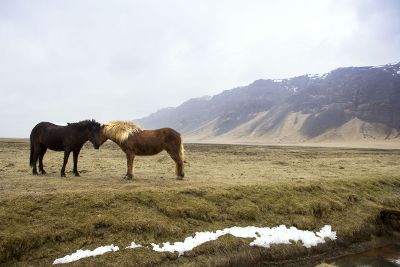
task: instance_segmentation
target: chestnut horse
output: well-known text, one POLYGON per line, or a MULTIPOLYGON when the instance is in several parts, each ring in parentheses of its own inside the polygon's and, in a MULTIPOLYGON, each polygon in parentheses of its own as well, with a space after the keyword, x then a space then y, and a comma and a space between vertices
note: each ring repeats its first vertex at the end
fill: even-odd
POLYGON ((127 160, 127 172, 124 178, 127 179, 132 179, 133 175, 132 171, 133 167, 133 162, 136 155, 139 156, 155 155, 165 150, 176 163, 176 171, 177 179, 181 180, 184 176, 184 149, 181 135, 176 131, 170 128, 164 128, 153 130, 144 130, 138 125, 132 122, 124 121, 113 121, 102 125, 99 136, 100 144, 103 144, 108 138, 120 146, 121 149, 125 152, 127 160))
POLYGON ((65 178, 65 169, 70 153, 73 152, 73 172, 76 176, 80 176, 77 166, 79 152, 86 141, 90 141, 97 150, 100 146, 99 141, 99 133, 101 125, 94 120, 87 120, 75 123, 68 123, 67 126, 61 126, 48 122, 39 122, 32 130, 30 136, 30 165, 33 169, 32 170, 33 176, 38 174, 36 165, 39 158, 39 170, 42 174, 46 174, 46 173, 43 167, 43 158, 48 148, 57 151, 64 151, 64 158, 63 165, 61 169, 61 176, 65 178))

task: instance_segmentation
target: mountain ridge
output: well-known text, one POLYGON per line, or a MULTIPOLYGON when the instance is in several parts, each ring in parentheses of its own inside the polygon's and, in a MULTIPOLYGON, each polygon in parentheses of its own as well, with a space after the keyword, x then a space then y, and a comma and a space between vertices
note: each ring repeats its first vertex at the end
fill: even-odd
POLYGON ((191 99, 174 108, 165 108, 137 121, 146 128, 152 128, 171 127, 183 133, 186 139, 194 142, 221 141, 242 142, 281 143, 329 142, 352 140, 357 141, 371 141, 400 140, 400 63, 377 66, 339 68, 324 74, 307 74, 285 79, 259 79, 246 86, 236 87, 213 96, 206 96, 191 99))

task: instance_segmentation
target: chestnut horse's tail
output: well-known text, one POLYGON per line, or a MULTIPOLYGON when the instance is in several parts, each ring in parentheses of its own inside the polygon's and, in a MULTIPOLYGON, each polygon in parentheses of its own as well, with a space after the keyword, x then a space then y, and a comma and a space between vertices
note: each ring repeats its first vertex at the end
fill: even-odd
POLYGON ((185 162, 184 148, 183 144, 183 140, 181 139, 179 154, 179 156, 183 163, 184 162, 185 162))
MULTIPOLYGON (((183 143, 183 141, 181 137, 181 142, 180 146, 179 155, 183 163, 185 163, 190 167, 190 163, 189 162, 185 160, 185 153, 183 143)), ((184 168, 184 164, 183 164, 182 168, 184 168)))
POLYGON ((181 163, 176 165, 176 172, 177 176, 184 176, 184 163, 185 159, 184 150, 183 141, 181 136, 179 136, 180 145, 178 153, 179 159, 181 163))

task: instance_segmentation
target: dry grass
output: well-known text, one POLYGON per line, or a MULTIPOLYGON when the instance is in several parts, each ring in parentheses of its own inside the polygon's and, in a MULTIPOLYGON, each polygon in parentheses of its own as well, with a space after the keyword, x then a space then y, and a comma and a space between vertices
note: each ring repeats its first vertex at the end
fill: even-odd
MULTIPOLYGON (((338 244, 346 244, 369 239, 371 234, 380 233, 375 219, 383 208, 400 209, 400 150, 390 150, 216 145, 186 145, 186 156, 191 166, 186 166, 186 179, 182 181, 174 179, 174 163, 165 152, 153 157, 137 157, 134 181, 126 181, 121 179, 126 169, 125 157, 122 151, 112 143, 107 143, 98 151, 88 146, 81 153, 79 167, 82 177, 77 178, 67 172, 67 178, 59 177, 63 153, 49 151, 45 157, 46 176, 32 176, 28 165, 29 147, 27 142, 0 142, 0 263, 8 265, 50 265, 54 259, 71 253, 78 249, 92 249, 101 245, 113 244, 123 247, 134 241, 144 244, 167 241, 179 241, 196 231, 213 230, 235 225, 275 226, 281 224, 292 225, 303 229, 316 230, 325 224, 331 224, 338 233, 339 239, 338 244)), ((304 255, 310 252, 301 246, 294 245, 267 249, 249 247, 244 240, 226 236, 214 242, 198 247, 186 256, 177 258, 171 254, 153 252, 147 249, 127 250, 79 261, 70 265, 116 265, 120 266, 145 265, 217 265, 248 264, 304 255)), ((72 169, 70 162, 67 168, 72 169)))

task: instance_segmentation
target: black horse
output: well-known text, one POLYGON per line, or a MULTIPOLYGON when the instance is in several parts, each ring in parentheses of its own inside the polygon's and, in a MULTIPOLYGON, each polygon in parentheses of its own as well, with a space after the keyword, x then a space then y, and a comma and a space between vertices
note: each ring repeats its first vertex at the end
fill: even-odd
POLYGON ((40 122, 32 129, 30 137, 30 166, 33 167, 33 175, 38 175, 36 164, 39 158, 39 171, 43 174, 47 174, 43 168, 43 158, 47 148, 57 151, 64 151, 64 161, 61 170, 61 176, 65 178, 65 169, 71 150, 73 153, 73 158, 74 162, 73 171, 76 176, 80 176, 77 167, 78 156, 81 149, 85 142, 89 140, 93 145, 95 149, 99 149, 99 134, 101 126, 100 124, 94 120, 87 120, 74 123, 68 123, 67 126, 61 126, 48 122, 40 122))

